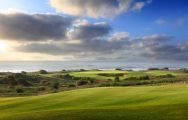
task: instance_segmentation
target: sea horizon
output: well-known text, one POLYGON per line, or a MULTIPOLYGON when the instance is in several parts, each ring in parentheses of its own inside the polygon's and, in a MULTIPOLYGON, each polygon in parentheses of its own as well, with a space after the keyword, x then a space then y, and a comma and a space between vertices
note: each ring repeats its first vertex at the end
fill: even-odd
POLYGON ((119 68, 125 70, 146 70, 149 68, 161 68, 168 67, 169 69, 173 69, 188 68, 188 65, 184 64, 186 63, 168 63, 164 62, 160 63, 153 62, 144 63, 138 62, 134 62, 116 61, 0 61, 0 72, 22 72, 20 71, 33 72, 38 71, 42 69, 49 71, 60 71, 65 69, 66 70, 75 70, 84 69, 88 70, 97 69, 103 70, 108 69, 112 69, 119 68))

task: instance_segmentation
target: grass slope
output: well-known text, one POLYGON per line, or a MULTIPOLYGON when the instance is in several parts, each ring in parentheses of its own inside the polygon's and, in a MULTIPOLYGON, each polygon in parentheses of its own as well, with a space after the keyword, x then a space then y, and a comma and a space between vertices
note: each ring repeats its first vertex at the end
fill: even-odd
POLYGON ((105 120, 133 120, 169 120, 188 120, 188 85, 166 85, 164 86, 153 86, 131 87, 120 87, 98 88, 94 88, 75 90, 52 94, 38 96, 22 97, 5 97, 0 98, 0 120, 100 120, 98 119, 105 120))

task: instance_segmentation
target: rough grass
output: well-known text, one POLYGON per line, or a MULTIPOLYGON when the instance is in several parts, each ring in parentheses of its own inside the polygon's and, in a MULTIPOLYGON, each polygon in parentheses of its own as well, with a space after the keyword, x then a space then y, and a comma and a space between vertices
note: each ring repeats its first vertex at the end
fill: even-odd
POLYGON ((119 87, 99 88, 95 88, 83 89, 75 90, 52 94, 38 96, 26 97, 5 97, 0 98, 0 120, 95 120, 99 119, 106 120, 122 120, 132 120, 130 119, 139 120, 187 120, 188 118, 187 112, 188 112, 188 85, 166 85, 164 86, 153 86, 131 87, 119 87))

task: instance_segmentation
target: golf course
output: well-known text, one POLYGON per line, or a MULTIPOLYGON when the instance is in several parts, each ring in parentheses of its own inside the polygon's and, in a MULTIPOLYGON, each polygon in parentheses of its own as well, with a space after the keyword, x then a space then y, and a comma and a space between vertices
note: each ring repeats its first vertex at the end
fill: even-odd
POLYGON ((175 70, 161 69, 155 70, 132 71, 126 70, 88 70, 66 71, 49 72, 41 69, 39 72, 6 73, 1 73, 0 76, 0 120, 187 120, 188 118, 187 111, 188 113, 188 87, 187 82, 188 74, 186 69, 175 70))

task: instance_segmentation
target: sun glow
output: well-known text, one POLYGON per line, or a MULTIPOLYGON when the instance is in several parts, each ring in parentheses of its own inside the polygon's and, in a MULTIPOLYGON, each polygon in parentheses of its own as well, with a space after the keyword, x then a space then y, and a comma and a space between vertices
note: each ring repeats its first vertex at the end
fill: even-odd
POLYGON ((4 41, 0 40, 0 52, 2 52, 6 51, 8 47, 8 43, 4 41))

